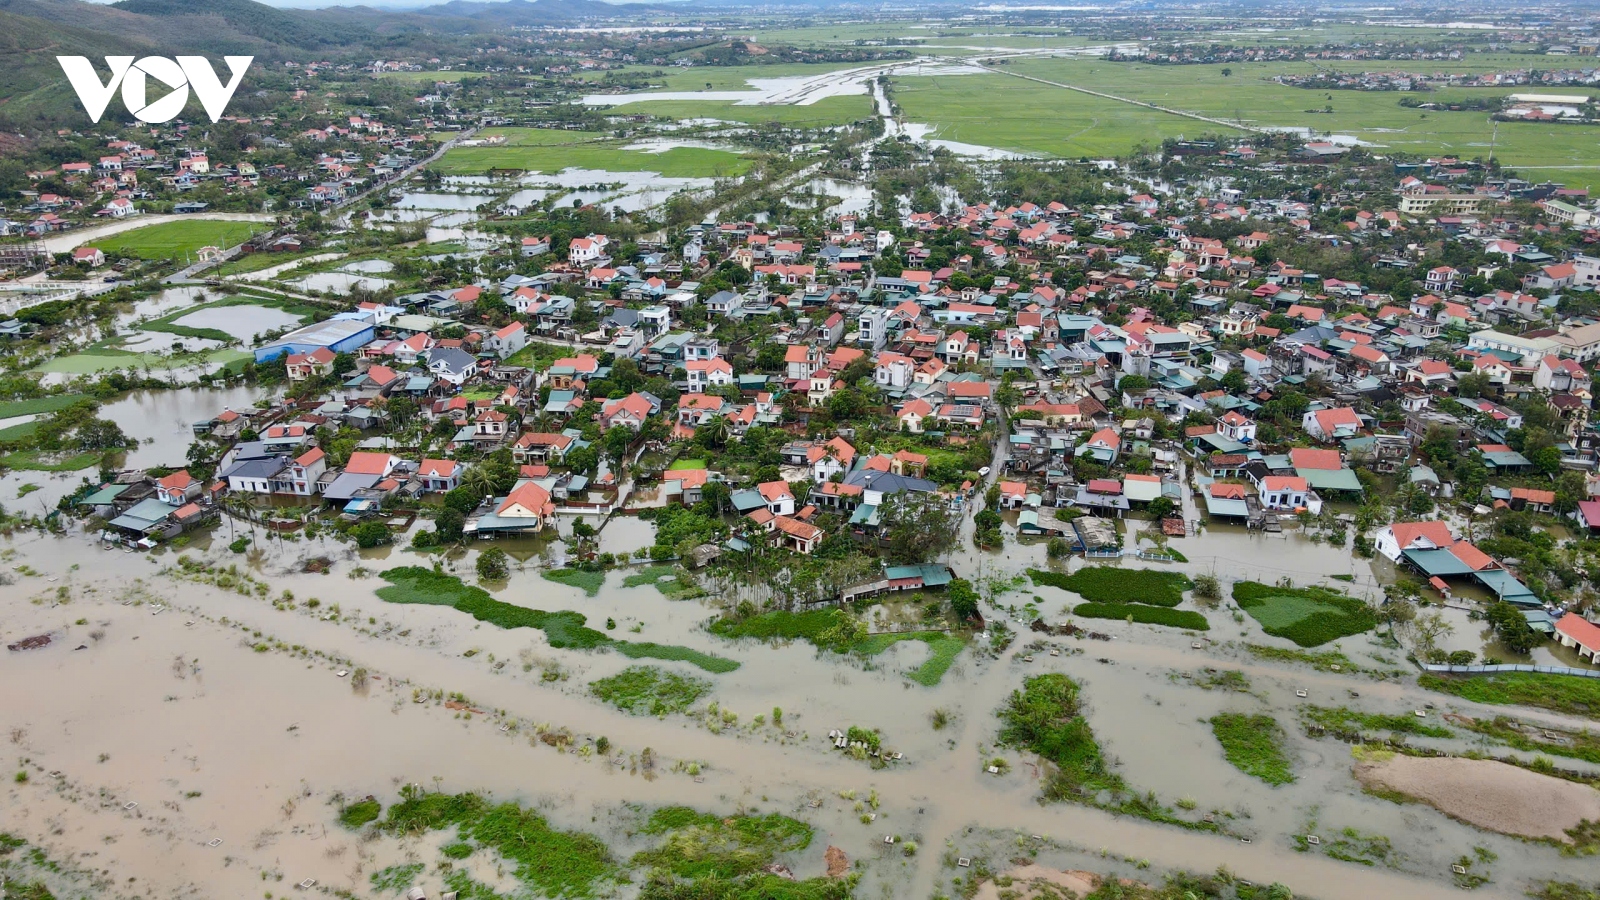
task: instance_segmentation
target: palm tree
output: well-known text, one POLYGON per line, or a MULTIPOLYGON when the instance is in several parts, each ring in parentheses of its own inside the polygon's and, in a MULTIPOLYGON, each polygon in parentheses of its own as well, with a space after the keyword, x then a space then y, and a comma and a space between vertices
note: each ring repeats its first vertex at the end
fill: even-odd
POLYGON ((487 467, 482 465, 476 465, 468 469, 463 477, 462 485, 472 491, 478 496, 486 496, 492 493, 494 488, 493 476, 487 467))
POLYGON ((717 449, 726 445, 729 435, 729 425, 723 416, 718 415, 713 417, 700 427, 707 445, 717 449))

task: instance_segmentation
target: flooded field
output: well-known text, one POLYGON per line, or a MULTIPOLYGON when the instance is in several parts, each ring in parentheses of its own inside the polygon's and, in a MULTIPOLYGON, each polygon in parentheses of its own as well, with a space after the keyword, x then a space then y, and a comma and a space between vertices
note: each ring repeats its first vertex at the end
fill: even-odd
MULTIPOLYGON (((58 857, 107 875, 106 896, 247 895, 280 878, 375 897, 370 875, 396 863, 437 860, 438 836, 364 841, 335 822, 340 799, 370 795, 391 803, 404 783, 446 792, 478 791, 531 805, 556 824, 627 847, 630 803, 787 813, 818 829, 810 849, 785 861, 801 879, 822 874, 824 847, 839 847, 865 876, 860 896, 931 896, 957 874, 939 847, 1004 868, 1018 839, 1043 866, 1104 872, 1140 857, 1155 866, 1211 871, 1221 864, 1256 882, 1281 881, 1318 897, 1453 896, 1449 864, 1479 846, 1492 855, 1490 894, 1513 895, 1531 878, 1586 872, 1587 862, 1462 824, 1421 805, 1400 805, 1362 793, 1348 745, 1303 734, 1296 719, 1305 707, 1350 705, 1399 716, 1441 700, 1398 679, 1258 659, 1242 643, 1284 644, 1218 609, 1200 650, 1183 633, 1113 621, 1096 623, 1112 640, 1035 639, 1017 620, 1018 638, 997 655, 976 638, 935 688, 904 678, 929 652, 915 641, 866 659, 818 651, 803 641, 781 646, 722 639, 705 631, 725 599, 670 600, 652 586, 626 587, 616 571, 592 594, 541 577, 566 549, 550 539, 502 542, 516 562, 495 598, 544 610, 572 609, 616 637, 682 646, 737 661, 738 673, 708 677, 722 719, 712 731, 697 714, 634 718, 590 698, 587 685, 637 663, 613 651, 555 650, 535 629, 501 629, 448 607, 387 604, 375 594, 379 570, 437 559, 404 549, 356 552, 329 540, 283 540, 241 524, 221 526, 221 536, 254 535, 249 553, 233 555, 215 538, 147 555, 98 550, 83 535, 14 537, 0 548, 10 565, 30 568, 0 588, 0 627, 7 642, 49 632, 49 647, 0 655, 8 695, 7 726, 30 780, 11 784, 0 820, 58 857), (995 749, 996 710, 1027 676, 1061 671, 1082 682, 1089 723, 1130 789, 1220 817, 1222 834, 1188 830, 1068 804, 1038 804, 1041 770, 1028 754, 995 749), (1223 711, 1273 716, 1284 729, 1295 782, 1273 788, 1227 765, 1206 720, 1223 711), (877 771, 834 750, 825 734, 854 725, 875 728, 903 759, 877 771), (180 552, 260 578, 263 593, 202 583, 172 571, 180 552), (1347 828, 1383 852, 1368 866, 1341 860, 1297 840, 1319 832, 1331 848, 1347 828), (840 791, 876 792, 882 803, 869 823, 840 791), (886 832, 930 848, 916 857, 883 851, 886 832), (533 738, 542 729, 568 729, 575 741, 566 753, 533 738), (461 696, 463 704, 414 703, 416 691, 461 696), (612 763, 651 750, 653 771, 612 763), (304 559, 331 557, 330 574, 305 574, 304 559), (993 757, 1010 762, 1000 776, 984 772, 993 757), (783 727, 756 723, 781 707, 783 727), (1223 688, 1203 673, 1237 672, 1223 688), (359 668, 371 677, 353 689, 348 673, 359 668)), ((1215 531, 1181 542, 1192 572, 1264 578, 1258 559, 1325 577, 1371 565, 1293 535, 1250 538, 1215 531)), ((1029 605, 1056 622, 1069 594, 1012 580, 1026 567, 1045 564, 1041 546, 1015 545, 999 556, 961 552, 955 565, 991 586, 999 609, 1029 605)), ((190 420, 251 399, 247 392, 133 397, 110 408, 118 421, 154 420, 146 463, 181 445, 190 420)), ((601 550, 625 555, 653 542, 652 524, 621 516, 602 529, 601 550)), ((1400 665, 1369 635, 1329 644, 1378 673, 1400 665)), ((470 580, 477 548, 439 561, 470 580)), ((1428 743, 1458 752, 1479 745, 1464 734, 1428 743)), ((1577 724, 1550 712, 1522 716, 1552 728, 1577 724)), ((895 607, 868 621, 906 619, 915 608, 895 607)), ((1473 703, 1450 701, 1450 708, 1482 715, 1473 703)), ((661 667, 704 676, 681 662, 661 667)))
POLYGON ((428 193, 414 192, 405 194, 396 201, 396 207, 400 209, 448 210, 470 211, 474 210, 489 199, 488 195, 481 193, 428 193))
POLYGON ((232 335, 243 344, 252 344, 256 335, 300 325, 300 317, 280 310, 266 307, 240 305, 199 310, 175 320, 174 324, 186 327, 216 329, 232 335))
POLYGON ((903 126, 904 132, 914 140, 921 141, 932 147, 945 149, 957 155, 989 160, 1021 159, 1027 158, 1028 154, 1005 150, 974 144, 929 137, 936 132, 936 126, 908 123, 903 126))
POLYGON ((310 274, 291 283, 299 288, 308 291, 331 291, 339 293, 345 293, 357 288, 372 291, 379 291, 394 283, 384 278, 336 272, 310 274))
POLYGON ((542 191, 544 196, 555 195, 554 205, 558 207, 592 204, 632 211, 650 208, 663 203, 675 193, 685 190, 700 190, 711 187, 715 180, 708 178, 671 178, 648 172, 614 172, 604 170, 569 168, 553 174, 531 174, 520 177, 520 184, 542 191))

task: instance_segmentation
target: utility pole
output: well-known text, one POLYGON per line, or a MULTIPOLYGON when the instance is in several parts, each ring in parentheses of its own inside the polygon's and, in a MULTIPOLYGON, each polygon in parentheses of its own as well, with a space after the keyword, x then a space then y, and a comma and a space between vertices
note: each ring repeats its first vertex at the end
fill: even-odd
POLYGON ((1490 118, 1493 127, 1488 158, 1488 163, 1492 166, 1494 159, 1494 151, 1497 140, 1498 122, 1491 114, 1490 118))

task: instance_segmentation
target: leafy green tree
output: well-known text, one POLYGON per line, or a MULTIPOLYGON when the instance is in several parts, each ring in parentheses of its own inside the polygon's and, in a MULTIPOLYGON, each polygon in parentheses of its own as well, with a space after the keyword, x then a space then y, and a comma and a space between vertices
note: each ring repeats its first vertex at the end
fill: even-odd
POLYGON ((1118 390, 1123 393, 1134 394, 1144 392, 1150 388, 1151 382, 1149 378, 1139 375, 1124 375, 1116 384, 1118 390))
POLYGON ((368 520, 360 523, 353 527, 350 532, 357 542, 358 547, 364 548, 373 548, 390 542, 391 534, 388 528, 378 521, 368 520))
POLYGON ((476 568, 479 579, 485 581, 503 581, 509 576, 509 558, 505 551, 497 547, 493 547, 480 554, 476 563, 476 568))
POLYGON ((1539 633, 1533 630, 1517 607, 1504 601, 1497 601, 1490 604, 1485 614, 1499 639, 1511 651, 1520 654, 1527 654, 1544 640, 1539 633))
POLYGON ((937 558, 953 541, 958 523, 945 502, 936 495, 907 492, 887 496, 880 508, 880 533, 886 545, 884 554, 892 564, 922 564, 937 558))
POLYGON ((952 580, 947 589, 947 594, 953 612, 960 621, 969 621, 977 617, 980 610, 979 603, 980 597, 968 580, 959 578, 952 580))
POLYGON ((448 507, 439 512, 435 519, 435 529, 441 543, 453 543, 461 540, 465 521, 465 515, 456 509, 448 507))

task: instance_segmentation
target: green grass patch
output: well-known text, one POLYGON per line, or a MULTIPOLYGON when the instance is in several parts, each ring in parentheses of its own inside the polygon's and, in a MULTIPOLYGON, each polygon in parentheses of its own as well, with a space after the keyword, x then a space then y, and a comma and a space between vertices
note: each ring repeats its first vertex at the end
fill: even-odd
POLYGON ((148 260, 184 259, 206 245, 225 249, 242 243, 256 233, 270 227, 270 223, 192 219, 180 219, 128 230, 93 241, 89 245, 100 249, 108 256, 130 256, 148 260))
POLYGON ((1070 574, 1065 574, 1029 568, 1028 574, 1035 584, 1052 586, 1075 593, 1087 600, 1102 603, 1137 603, 1173 608, 1182 601, 1184 591, 1194 587, 1190 579, 1180 573, 1146 569, 1129 569, 1107 566, 1088 566, 1070 574))
POLYGON ((687 662, 709 671, 720 673, 737 669, 737 662, 686 648, 648 643, 632 643, 613 639, 602 632, 587 627, 585 615, 572 611, 549 612, 513 605, 496 599, 480 587, 465 584, 459 578, 418 566, 397 567, 381 574, 390 585, 376 589, 377 596, 389 602, 448 606, 505 629, 527 627, 544 631, 551 648, 584 650, 610 647, 630 658, 652 658, 687 662))
POLYGON ((641 830, 644 835, 665 836, 657 847, 640 852, 631 861, 636 865, 666 871, 679 878, 698 879, 709 876, 736 878, 757 873, 773 862, 778 854, 800 852, 809 846, 814 834, 809 825, 781 814, 721 816, 702 813, 686 807, 668 807, 656 810, 641 830))
POLYGON ((39 421, 28 421, 0 429, 0 442, 19 441, 31 436, 39 427, 39 421))
POLYGON ((1339 638, 1371 630, 1377 623, 1376 616, 1364 601, 1323 587, 1313 586, 1295 588, 1241 580, 1233 586, 1232 597, 1239 606, 1259 622, 1267 634, 1288 639, 1302 647, 1317 646, 1339 638))
POLYGON ((570 348, 548 344, 535 342, 526 345, 504 361, 504 365, 532 368, 538 371, 543 371, 549 368, 555 360, 565 358, 574 352, 570 348))
POLYGON ((635 587, 649 585, 655 587, 667 598, 673 600, 690 599, 704 595, 705 591, 674 565, 652 565, 627 576, 624 580, 624 587, 635 587))
POLYGON ((1454 735, 1451 730, 1412 715, 1395 715, 1360 712, 1343 707, 1304 706, 1300 708, 1300 715, 1303 722, 1338 732, 1351 733, 1386 731, 1392 733, 1435 738, 1449 738, 1454 735))
POLYGON ((1337 651, 1308 651, 1267 646, 1255 644, 1245 644, 1246 649, 1256 657, 1275 661, 1304 663, 1322 670, 1330 670, 1336 666, 1343 672, 1358 671, 1358 667, 1345 655, 1337 651))
POLYGON ((1529 752, 1550 754, 1600 764, 1600 735, 1587 729, 1581 732, 1565 734, 1561 740, 1548 739, 1541 729, 1522 725, 1514 720, 1504 717, 1497 717, 1492 720, 1476 720, 1468 727, 1474 732, 1490 737, 1516 749, 1529 752))
POLYGON ((68 407, 84 399, 87 395, 72 393, 67 393, 20 400, 7 401, 0 404, 0 420, 25 415, 34 415, 57 411, 68 407))
POLYGON ((959 637, 936 631, 885 633, 870 635, 856 647, 859 653, 868 657, 876 655, 903 641, 921 641, 929 646, 930 656, 915 669, 905 673, 907 678, 926 687, 936 686, 966 646, 966 641, 959 637))
POLYGON ((1274 786, 1288 784, 1295 781, 1289 760, 1284 750, 1285 733, 1272 716, 1223 713, 1210 718, 1213 732, 1222 747, 1227 761, 1242 772, 1274 786))
POLYGON ((1192 611, 1149 606, 1132 603, 1108 603, 1090 602, 1077 605, 1072 611, 1074 615, 1087 618, 1121 620, 1131 619, 1135 623, 1159 625, 1196 631, 1209 631, 1209 623, 1202 614, 1192 611))
POLYGON ((402 790, 402 801, 390 807, 381 829, 397 836, 415 836, 431 831, 455 828, 459 839, 496 852, 509 864, 515 878, 528 888, 545 896, 583 900, 598 895, 603 882, 620 877, 605 842, 590 834, 554 830, 543 817, 514 803, 492 804, 477 794, 430 794, 413 787, 402 790))
POLYGON ((1229 669, 1221 670, 1206 668, 1193 677, 1190 683, 1205 690, 1220 690, 1239 693, 1248 693, 1252 687, 1249 677, 1241 671, 1229 669))
POLYGON ((1488 704, 1530 706, 1600 720, 1600 679, 1595 679, 1538 673, 1508 672, 1476 676, 1442 676, 1426 673, 1419 676, 1417 684, 1426 689, 1454 695, 1470 701, 1488 704))
POLYGON ((819 648, 844 653, 857 649, 862 641, 851 617, 841 609, 827 608, 796 613, 781 610, 768 612, 742 619, 720 619, 710 626, 711 633, 728 639, 753 638, 764 641, 783 640, 806 640, 819 648))
MULTIPOLYGON (((1370 62, 1300 61, 1167 66, 1089 58, 1013 60, 1003 69, 1131 99, 1257 126, 1309 127, 1316 131, 1349 134, 1375 144, 1374 153, 1478 156, 1494 141, 1495 159, 1528 175, 1546 167, 1570 186, 1592 186, 1600 176, 1590 169, 1600 162, 1596 127, 1532 122, 1510 122, 1492 123, 1482 112, 1414 109, 1399 105, 1407 97, 1446 104, 1465 97, 1504 96, 1516 87, 1455 89, 1416 93, 1343 91, 1308 90, 1274 82, 1275 75, 1309 73, 1314 66, 1350 70, 1370 67, 1370 62)), ((1172 114, 999 74, 959 77, 893 76, 893 95, 908 121, 931 123, 936 137, 1062 158, 1119 156, 1143 141, 1156 145, 1164 138, 1195 134, 1196 122, 1172 114)), ((1525 68, 1527 56, 1475 53, 1458 62, 1390 62, 1385 69, 1420 71, 1481 71, 1480 67, 1525 68)), ((1225 126, 1199 125, 1210 133, 1237 134, 1225 126)), ((1275 40, 1294 40, 1277 32, 1275 40)))
POLYGON ((999 736, 999 744, 1033 752, 1052 763, 1055 769, 1047 775, 1044 787, 1045 797, 1056 800, 1089 797, 1104 791, 1119 791, 1125 786, 1122 778, 1111 770, 1081 708, 1079 684, 1064 674, 1051 673, 1027 678, 1022 690, 1013 692, 998 713, 1003 723, 999 736))
POLYGON ((344 827, 351 830, 358 830, 367 824, 377 820, 381 813, 381 803, 375 799, 369 798, 345 806, 341 808, 338 818, 339 823, 344 827))
POLYGON ((1600 900, 1600 882, 1592 888, 1573 882, 1563 882, 1547 881, 1535 889, 1529 889, 1526 896, 1540 900, 1600 900))
POLYGON ((18 470, 58 472, 76 471, 99 466, 104 454, 99 451, 91 451, 64 457, 46 454, 37 450, 17 451, 0 458, 0 467, 18 470))
POLYGON ((820 649, 842 654, 857 653, 865 657, 878 655, 899 642, 909 640, 923 641, 930 646, 930 656, 915 669, 904 674, 912 681, 930 687, 937 685, 967 644, 963 639, 938 631, 866 634, 858 621, 841 609, 829 608, 802 612, 772 611, 743 619, 729 618, 716 621, 709 627, 712 633, 728 639, 751 638, 767 641, 805 640, 820 649))
POLYGON ((930 648, 930 656, 917 669, 905 674, 909 679, 926 687, 934 687, 939 683, 966 646, 966 641, 956 637, 945 635, 934 637, 924 637, 930 648))
POLYGON ((706 460, 700 459, 680 459, 675 461, 668 467, 668 471, 693 470, 699 470, 708 468, 706 460))
POLYGON ((711 686, 708 681, 664 671, 652 666, 632 666, 615 675, 591 683, 589 691, 602 700, 630 713, 660 716, 685 711, 709 691, 711 686))
POLYGON ((405 864, 389 866, 372 873, 370 881, 374 889, 381 893, 397 893, 407 890, 414 884, 417 877, 427 868, 422 862, 405 864))
POLYGON ((670 565, 650 565, 625 577, 622 584, 626 587, 637 587, 647 585, 652 585, 670 576, 676 576, 677 572, 676 566, 670 565))
POLYGON ((618 652, 631 659, 653 659, 688 663, 715 674, 723 674, 737 670, 741 664, 732 660, 677 645, 665 645, 649 642, 615 641, 612 646, 618 652))
POLYGON ((547 580, 583 590, 590 597, 597 595, 605 582, 605 573, 598 571, 589 571, 567 568, 543 571, 543 577, 547 580))

